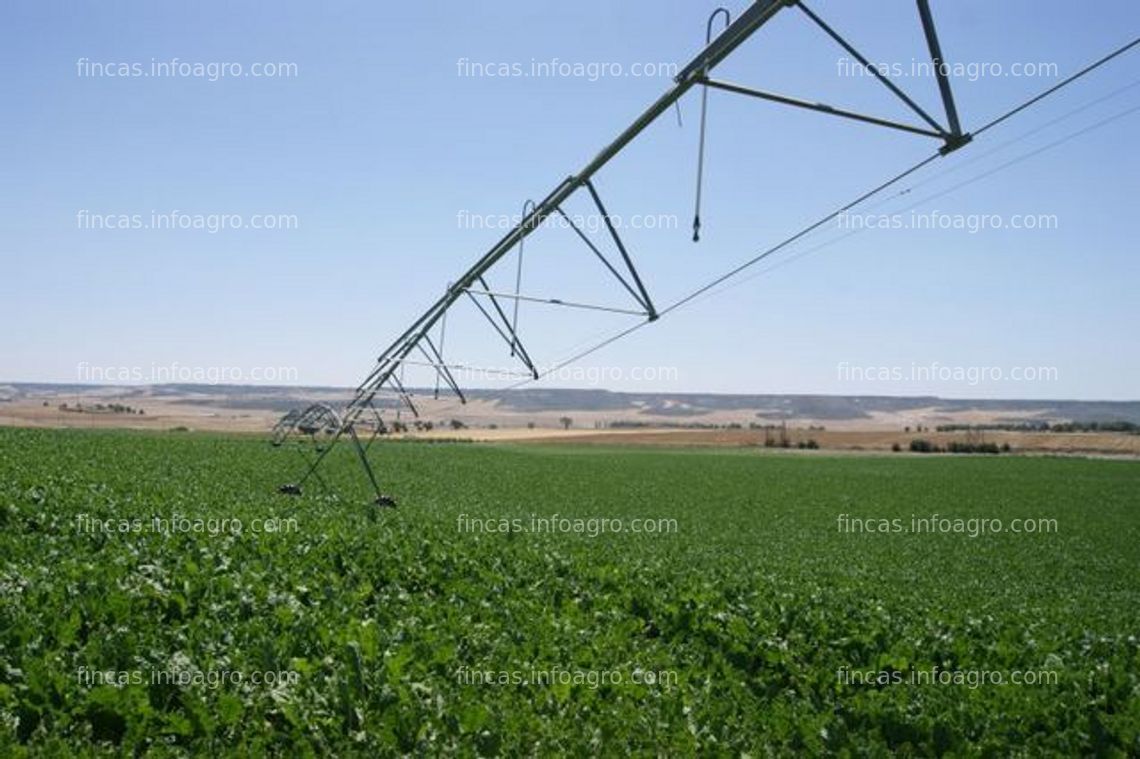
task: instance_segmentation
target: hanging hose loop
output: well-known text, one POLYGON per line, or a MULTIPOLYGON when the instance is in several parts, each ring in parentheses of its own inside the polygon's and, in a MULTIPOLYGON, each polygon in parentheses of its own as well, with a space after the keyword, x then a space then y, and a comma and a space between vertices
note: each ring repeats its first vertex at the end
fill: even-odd
MULTIPOLYGON (((516 274, 515 293, 511 328, 513 337, 511 345, 511 357, 515 356, 518 343, 517 334, 519 308, 521 299, 520 294, 525 236, 518 241, 518 257, 516 274)), ((526 223, 528 213, 532 214, 538 209, 535 201, 529 199, 523 203, 522 216, 522 223, 526 223)))
MULTIPOLYGON (((696 190, 695 210, 693 224, 693 242, 699 242, 701 224, 700 217, 702 194, 707 116, 708 94, 708 87, 702 83, 701 109, 696 190)), ((706 27, 706 46, 711 45, 714 24, 719 16, 723 15, 726 30, 731 24, 731 13, 727 8, 719 7, 709 16, 706 27)), ((702 74, 702 79, 707 79, 708 70, 706 67, 702 74)))
POLYGON ((724 25, 726 29, 731 25, 731 13, 726 7, 718 7, 710 16, 707 22, 706 41, 706 46, 712 43, 712 30, 713 24, 718 15, 723 14, 725 20, 724 25))

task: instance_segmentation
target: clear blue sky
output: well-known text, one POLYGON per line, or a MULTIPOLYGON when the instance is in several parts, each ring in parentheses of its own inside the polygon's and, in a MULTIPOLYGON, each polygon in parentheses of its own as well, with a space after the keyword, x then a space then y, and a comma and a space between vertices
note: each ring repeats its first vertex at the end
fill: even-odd
MULTIPOLYGON (((525 198, 540 198, 587 160, 669 85, 669 77, 477 77, 461 63, 618 63, 684 63, 700 48, 711 3, 652 0, 556 2, 104 3, 16 0, 0 9, 0 167, 0 381, 77 381, 77 366, 296 367, 295 384, 356 385, 377 353, 502 233, 463 227, 461 215, 516 214, 525 198), (299 228, 282 230, 89 229, 80 214, 142 215, 177 211, 183 214, 287 215, 299 228), (185 63, 291 63, 295 77, 97 77, 88 65, 175 60, 185 63)), ((1136 399, 1140 367, 1136 222, 1140 161, 1135 148, 1140 112, 1135 112, 919 207, 947 214, 1055 216, 1055 230, 875 230, 858 233, 673 315, 583 362, 625 377, 601 383, 614 389, 1136 399), (1057 368, 1047 382, 859 381, 839 366, 928 366, 1057 368), (651 382, 630 378, 634 367, 669 367, 676 373, 651 382)), ((935 142, 719 92, 711 94, 703 242, 690 242, 699 98, 695 91, 682 102, 683 129, 670 113, 596 179, 611 214, 675 218, 678 229, 625 231, 626 240, 658 304, 668 303, 933 150, 935 142)), ((1099 2, 934 0, 947 59, 1009 69, 1015 63, 1048 63, 1061 77, 1140 33, 1140 9, 1133 0, 1099 2)), ((931 181, 873 209, 892 213, 1140 103, 1140 55, 1135 51, 900 187, 931 181), (1039 130, 1042 126, 1098 98, 1101 102, 1039 130)), ((842 52, 796 10, 786 10, 717 72, 717 77, 902 119, 909 113, 868 77, 840 76, 842 52)), ((876 61, 902 63, 925 57, 913 1, 861 3, 816 0, 812 7, 876 61)), ((627 305, 567 230, 548 229, 528 241, 524 293, 627 305)), ((541 365, 631 321, 527 305, 521 331, 541 365)), ((972 129, 1060 77, 955 77, 963 124, 972 129)), ((509 364, 468 311, 448 333, 450 359, 495 366, 509 364)), ((942 116, 932 78, 898 79, 920 103, 942 116)), ((787 252, 786 259, 845 234, 832 226, 787 252)), ((497 289, 513 288, 513 259, 492 282, 497 289)), ((563 378, 550 385, 591 385, 563 378)))

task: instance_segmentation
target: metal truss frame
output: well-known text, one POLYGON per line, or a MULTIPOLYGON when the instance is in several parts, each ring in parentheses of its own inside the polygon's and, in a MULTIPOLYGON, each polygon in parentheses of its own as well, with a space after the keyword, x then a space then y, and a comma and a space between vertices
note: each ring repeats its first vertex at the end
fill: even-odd
POLYGON ((443 384, 463 403, 467 399, 443 355, 447 312, 462 299, 470 300, 504 342, 511 357, 517 359, 530 377, 538 379, 540 372, 520 336, 518 309, 521 301, 623 314, 655 321, 659 315, 648 290, 593 181, 597 173, 694 87, 702 88, 700 143, 697 176, 697 208, 694 217, 694 241, 699 239, 701 189, 709 89, 728 92, 939 140, 943 156, 970 142, 971 135, 962 131, 940 44, 928 0, 916 0, 917 9, 934 69, 945 113, 945 126, 924 110, 855 47, 800 0, 755 0, 734 22, 725 8, 719 8, 709 17, 705 47, 678 73, 671 87, 580 170, 564 179, 539 202, 527 201, 520 221, 445 290, 444 294, 380 353, 372 370, 340 413, 323 403, 284 415, 274 429, 273 444, 280 446, 292 437, 307 438, 313 450, 299 479, 278 489, 283 493, 297 495, 311 478, 325 485, 317 472, 328 454, 343 437, 351 441, 379 505, 396 505, 393 499, 383 493, 367 454, 372 444, 387 429, 374 402, 379 393, 393 391, 416 417, 419 413, 398 372, 405 365, 431 366, 436 370, 436 398, 443 384), (889 90, 926 125, 919 126, 715 79, 712 71, 781 11, 796 7, 889 90), (634 303, 628 309, 520 294, 524 241, 548 219, 556 215, 561 216, 634 303), (605 223, 606 231, 618 255, 616 261, 601 250, 562 209, 579 191, 585 191, 605 223), (519 251, 514 294, 495 291, 485 279, 490 270, 515 249, 519 251), (723 15, 726 27, 713 39, 713 22, 723 15), (430 334, 439 326, 438 344, 430 334), (370 432, 364 442, 357 429, 370 432))

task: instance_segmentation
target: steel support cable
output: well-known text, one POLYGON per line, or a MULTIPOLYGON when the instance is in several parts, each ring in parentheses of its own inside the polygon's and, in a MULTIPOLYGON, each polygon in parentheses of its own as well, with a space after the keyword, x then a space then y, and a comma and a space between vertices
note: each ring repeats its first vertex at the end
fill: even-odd
POLYGON ((1007 161, 995 167, 926 197, 904 208, 900 212, 906 212, 987 178, 991 176, 1083 136, 1140 110, 1140 104, 1137 104, 1035 149, 1007 161))
MULTIPOLYGON (((1074 132, 952 186, 937 192, 900 209, 897 213, 907 213, 937 199, 980 181, 1093 131, 1140 110, 1140 105, 1136 105, 1074 132)), ((810 254, 849 238, 867 229, 858 228, 798 253, 754 274, 739 280, 711 294, 719 294, 750 281, 761 275, 803 258, 810 254)), ((905 191, 887 198, 880 203, 871 207, 874 208, 890 202, 910 192, 913 187, 905 191)), ((943 172, 940 177, 951 172, 943 172)), ((915 186, 923 186, 925 182, 915 186)), ((933 177, 929 181, 939 177, 933 177)))
POLYGON ((1140 43, 1140 37, 1136 37, 1131 41, 1111 52, 1097 61, 1089 65, 1057 84, 989 122, 972 133, 976 136, 1005 121, 1088 74, 1136 46, 1140 43))
POLYGON ((1131 83, 1085 103, 1057 117, 1043 123, 990 149, 973 156, 906 187, 895 194, 881 199, 869 207, 869 209, 879 208, 897 198, 945 177, 963 170, 1005 150, 1057 124, 1067 120, 1095 106, 1119 96, 1140 85, 1140 78, 1131 83))
POLYGON ((568 301, 556 298, 549 298, 507 293, 471 289, 467 291, 477 295, 493 295, 501 298, 525 301, 542 304, 628 315, 643 316, 649 316, 648 312, 601 305, 581 303, 574 301, 568 301))
MULTIPOLYGON (((832 246, 868 230, 864 228, 858 228, 827 240, 812 247, 800 251, 789 257, 779 259, 770 266, 761 269, 745 277, 736 280, 715 291, 705 293, 703 297, 690 301, 690 304, 715 295, 719 295, 832 246)), ((1099 127, 1140 110, 1139 105, 1117 114, 1069 136, 1057 143, 1017 158, 1000 167, 972 178, 960 184, 925 198, 901 209, 898 213, 906 213, 965 186, 981 180, 1023 161, 1099 127)), ((897 199, 899 194, 888 198, 885 202, 897 199)))
MULTIPOLYGON (((1140 84, 1140 79, 1086 103, 1060 116, 1050 120, 1020 135, 978 155, 957 164, 911 185, 868 206, 867 211, 880 208, 917 189, 962 170, 1004 150, 1056 124, 1066 120, 1094 106, 1118 96, 1140 84)), ((750 281, 763 274, 774 270, 838 242, 845 240, 863 230, 857 229, 795 254, 791 257, 725 287, 714 294, 718 294, 750 281)), ((911 210, 944 194, 940 193, 901 210, 903 212, 911 210)), ((1061 142, 1081 136, 1085 130, 1065 137, 1061 142)), ((1111 117, 1105 121, 1092 126, 1094 128, 1117 118, 1111 117)), ((985 176, 981 176, 969 181, 978 181, 985 176)), ((961 184, 947 191, 960 188, 961 184)), ((1026 159, 1033 156, 1025 156, 1021 159, 1026 159)))
MULTIPOLYGON (((941 156, 940 151, 919 162, 892 178, 859 196, 856 200, 810 224, 794 234, 729 271, 705 284, 658 312, 661 317, 687 304, 713 288, 813 232, 845 212, 866 201, 928 165, 941 156)), ((1004 122, 1071 84, 1140 44, 1138 37, 1084 68, 1057 84, 992 120, 972 134, 976 136, 1004 122)), ((541 374, 539 378, 596 352, 642 328, 651 322, 645 320, 615 334, 599 343, 556 364, 541 374)), ((1138 106, 1033 152, 973 179, 971 183, 1047 150, 1136 110, 1138 106)), ((528 379, 503 389, 514 389, 536 380, 528 379)))
MULTIPOLYGON (((519 378, 533 378, 529 373, 504 367, 487 367, 463 363, 441 363, 437 360, 422 361, 417 359, 408 359, 404 362, 411 366, 427 367, 435 369, 444 369, 500 375, 504 377, 519 378)), ((458 406, 463 404, 457 402, 458 406)))

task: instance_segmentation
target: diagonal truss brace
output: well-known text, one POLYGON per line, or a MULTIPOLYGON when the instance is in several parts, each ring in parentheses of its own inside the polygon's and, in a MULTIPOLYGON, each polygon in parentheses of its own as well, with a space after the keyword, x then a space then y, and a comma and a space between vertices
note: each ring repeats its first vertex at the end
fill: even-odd
POLYGON ((947 118, 949 128, 944 127, 831 26, 809 8, 803 0, 789 0, 789 4, 798 6, 803 13, 929 126, 926 128, 793 97, 710 78, 705 71, 698 75, 703 86, 753 97, 910 133, 942 139, 944 145, 941 152, 945 155, 970 142, 972 136, 962 132, 951 85, 946 73, 945 62, 928 0, 916 0, 920 18, 947 118))
MULTIPOLYGON (((414 416, 418 418, 419 414, 415 405, 411 399, 411 395, 403 385, 399 378, 393 373, 388 379, 388 383, 395 391, 408 407, 414 416)), ((366 405, 371 407, 375 393, 367 399, 366 405)))
POLYGON ((756 89, 733 83, 711 79, 703 79, 701 83, 708 87, 734 93, 755 97, 790 106, 812 110, 853 120, 894 129, 910 133, 941 139, 948 137, 944 132, 915 126, 893 120, 867 115, 821 103, 812 102, 767 91, 756 89))
POLYGON ((612 275, 647 313, 649 307, 645 301, 594 243, 585 234, 563 210, 559 207, 557 211, 583 242, 605 266, 612 275))
POLYGON ((441 353, 436 347, 430 336, 425 336, 423 342, 417 346, 429 364, 435 367, 437 372, 437 377, 442 377, 459 399, 461 403, 467 403, 461 389, 451 373, 441 353), (423 347, 425 343, 431 354, 423 347))
POLYGON ((627 269, 638 289, 641 296, 637 299, 646 310, 649 321, 655 321, 658 317, 655 307, 634 265, 630 256, 615 227, 598 193, 591 180, 588 178, 583 181, 585 186, 592 198, 612 238, 622 257, 627 269))
POLYGON ((884 74, 843 37, 814 12, 801 0, 797 0, 796 4, 801 11, 877 79, 889 90, 929 125, 943 135, 948 135, 945 129, 919 105, 884 74))
POLYGON ((946 72, 944 58, 931 11, 929 5, 929 0, 916 0, 933 67, 946 113, 951 135, 960 138, 962 134, 959 117, 957 111, 950 82, 946 72))

